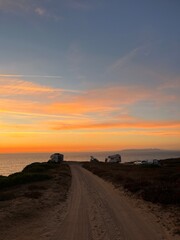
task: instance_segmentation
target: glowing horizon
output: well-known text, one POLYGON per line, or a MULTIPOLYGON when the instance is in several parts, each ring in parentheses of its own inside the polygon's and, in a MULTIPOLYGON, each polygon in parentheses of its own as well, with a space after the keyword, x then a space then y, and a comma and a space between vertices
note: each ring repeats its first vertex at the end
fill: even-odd
MULTIPOLYGON (((4 96, 0 103, 1 121, 0 119, 1 141, 0 152, 49 152, 57 150, 64 151, 95 151, 115 150, 127 148, 163 148, 178 149, 178 140, 180 136, 180 122, 176 120, 156 120, 144 119, 128 114, 128 109, 140 101, 149 101, 152 92, 148 89, 143 88, 129 87, 121 85, 117 86, 108 86, 101 88, 77 92, 60 90, 46 86, 23 80, 18 80, 14 79, 8 82, 0 80, 1 87, 1 96, 4 96), (170 144, 160 138, 164 137, 172 139, 170 144), (136 93, 132 94, 134 89, 136 89, 136 93), (143 94, 139 93, 143 90, 143 94)), ((159 90, 159 98, 154 99, 156 104, 165 104, 172 101, 171 96, 169 98, 165 96, 163 91, 159 90)))
POLYGON ((88 1, 74 0, 67 3, 56 0, 52 2, 31 0, 27 2, 20 0, 15 1, 10 0, 0 3, 0 12, 2 16, 2 37, 0 41, 1 54, 0 59, 0 153, 11 152, 86 151, 93 151, 116 150, 134 148, 141 148, 180 149, 180 71, 179 67, 180 57, 180 49, 178 28, 180 4, 176 3, 159 4, 154 0, 149 4, 138 0, 136 3, 111 3, 106 0, 99 4, 96 0, 88 1), (172 17, 167 18, 167 14, 163 14, 162 9, 172 17))

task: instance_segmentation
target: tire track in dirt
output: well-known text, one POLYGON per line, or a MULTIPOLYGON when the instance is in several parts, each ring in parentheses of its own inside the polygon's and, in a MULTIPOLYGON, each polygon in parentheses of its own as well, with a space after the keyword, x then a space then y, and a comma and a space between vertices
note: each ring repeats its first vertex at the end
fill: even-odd
POLYGON ((125 197, 117 193, 109 183, 108 183, 84 169, 79 164, 71 164, 72 178, 72 184, 69 197, 68 208, 67 214, 63 222, 51 240, 169 240, 165 236, 161 227, 151 218, 146 218, 135 209, 127 202, 125 197))

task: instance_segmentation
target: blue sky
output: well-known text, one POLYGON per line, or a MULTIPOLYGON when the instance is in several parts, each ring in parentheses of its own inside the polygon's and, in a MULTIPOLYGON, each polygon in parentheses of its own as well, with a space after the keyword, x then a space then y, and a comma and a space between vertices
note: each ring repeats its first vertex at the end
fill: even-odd
MULTIPOLYGON (((2 106, 16 100, 12 104, 18 105, 17 101, 30 101, 44 104, 51 103, 54 107, 55 102, 67 105, 75 101, 81 109, 78 101, 83 102, 92 97, 97 100, 97 105, 104 102, 108 109, 113 108, 106 116, 106 124, 112 121, 113 117, 117 122, 116 115, 124 116, 141 121, 173 122, 177 123, 180 119, 179 105, 180 101, 179 95, 180 85, 180 13, 180 2, 176 0, 136 0, 115 0, 111 1, 105 0, 94 1, 72 0, 0 0, 0 83, 2 88, 11 89, 8 93, 2 92, 1 98, 2 106), (46 92, 61 91, 67 93, 53 100, 52 96, 46 98, 32 94, 32 87, 37 89, 44 88, 46 92), (29 94, 21 96, 22 86, 30 87, 29 94), (17 92, 16 86, 20 86, 17 92), (115 91, 119 89, 119 95, 115 91), (107 100, 103 94, 107 94, 107 100)), ((104 124, 104 115, 96 112, 103 110, 105 106, 93 112, 94 102, 91 107, 87 102, 90 109, 87 114, 83 111, 79 113, 95 123, 104 124)), ((13 122, 17 124, 23 123, 24 119, 2 115, 2 123, 13 122)), ((175 126, 175 136, 171 133, 174 148, 178 148, 177 140, 179 136, 179 127, 175 126)), ((23 109, 16 109, 15 114, 22 113, 23 109)), ((49 112, 44 110, 44 114, 54 114, 54 110, 49 112)), ((39 110, 35 110, 27 108, 32 114, 39 110)), ((26 124, 34 122, 30 117, 26 124)), ((10 112, 13 110, 8 107, 4 111, 10 112)), ((60 105, 64 110, 64 105, 60 105)))
MULTIPOLYGON (((175 77, 179 75, 180 49, 179 45, 180 39, 180 31, 179 27, 180 17, 179 15, 180 5, 179 1, 74 1, 27 1, 19 0, 15 1, 7 0, 5 1, 1 0, 0 9, 0 20, 1 36, 0 40, 1 62, 1 72, 7 73, 18 74, 62 75, 70 84, 75 82, 79 84, 79 76, 87 78, 91 78, 91 82, 127 81, 124 74, 121 79, 117 73, 111 73, 112 79, 103 75, 107 68, 120 59, 125 57, 136 49, 136 54, 128 59, 126 65, 130 64, 147 68, 158 73, 168 74, 175 77)), ((131 77, 131 81, 142 81, 131 77)), ((136 78, 145 78, 139 76, 136 78)))

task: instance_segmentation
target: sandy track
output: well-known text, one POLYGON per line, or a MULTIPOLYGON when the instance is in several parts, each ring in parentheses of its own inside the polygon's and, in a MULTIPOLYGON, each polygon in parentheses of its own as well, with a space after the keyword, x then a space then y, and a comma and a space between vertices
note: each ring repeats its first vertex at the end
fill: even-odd
POLYGON ((72 178, 72 183, 67 214, 63 222, 50 240, 118 240, 155 240, 170 239, 164 235, 162 228, 158 224, 152 217, 138 211, 129 204, 126 197, 122 196, 108 183, 94 175, 77 164, 71 164, 72 178))

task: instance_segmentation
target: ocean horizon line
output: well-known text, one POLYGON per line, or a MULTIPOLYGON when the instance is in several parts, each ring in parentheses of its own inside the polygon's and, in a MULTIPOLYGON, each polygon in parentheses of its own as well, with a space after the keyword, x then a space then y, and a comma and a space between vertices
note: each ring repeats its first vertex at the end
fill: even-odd
POLYGON ((137 151, 173 151, 177 152, 175 151, 180 151, 180 149, 170 149, 154 148, 125 148, 124 149, 110 150, 95 150, 79 151, 81 150, 75 151, 62 151, 64 150, 60 151, 31 151, 33 152, 29 151, 15 152, 0 152, 0 154, 34 154, 51 153, 59 152, 64 153, 87 153, 94 152, 92 153, 98 152, 96 153, 111 152, 126 152, 130 151, 128 152, 137 151))

